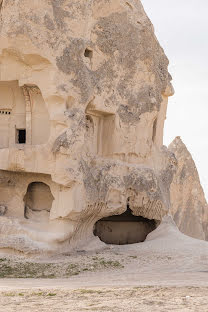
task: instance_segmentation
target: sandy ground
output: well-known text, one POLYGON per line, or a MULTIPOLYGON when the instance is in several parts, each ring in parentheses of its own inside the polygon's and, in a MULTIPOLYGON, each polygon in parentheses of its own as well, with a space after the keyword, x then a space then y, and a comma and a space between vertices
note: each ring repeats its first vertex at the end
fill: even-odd
MULTIPOLYGON (((86 252, 65 256, 57 256, 50 259, 36 258, 35 262, 42 263, 50 262, 64 267, 70 260, 70 265, 77 263, 76 274, 67 278, 43 279, 16 279, 12 278, 0 279, 0 311, 28 311, 60 311, 145 311, 208 311, 208 243, 190 238, 180 233, 175 227, 167 222, 162 224, 158 229, 150 234, 144 243, 125 246, 110 246, 104 250, 93 252, 86 252), (107 263, 111 266, 102 266, 107 263), (86 270, 81 270, 84 266, 86 270)), ((34 258, 26 260, 34 262, 34 258)))

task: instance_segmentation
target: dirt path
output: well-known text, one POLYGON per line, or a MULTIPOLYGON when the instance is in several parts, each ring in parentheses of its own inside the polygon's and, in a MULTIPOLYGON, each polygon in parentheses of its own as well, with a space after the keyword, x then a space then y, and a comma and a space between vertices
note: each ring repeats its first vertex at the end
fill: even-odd
POLYGON ((108 271, 82 274, 71 278, 55 279, 0 279, 0 291, 13 291, 37 289, 47 289, 51 290, 55 289, 68 290, 83 288, 102 288, 109 287, 107 288, 116 287, 134 287, 149 286, 172 287, 170 286, 179 287, 208 287, 208 272, 189 272, 181 273, 177 272, 173 273, 136 273, 128 272, 121 270, 117 270, 116 272, 108 271))
POLYGON ((99 312, 104 311, 108 312, 127 311, 131 312, 144 311, 162 311, 166 312, 173 311, 180 311, 184 312, 189 311, 197 311, 208 312, 208 288, 178 287, 155 287, 147 286, 145 287, 119 288, 103 288, 67 290, 54 289, 53 291, 46 290, 37 290, 1 292, 0 297, 1 311, 12 312, 20 311, 25 312, 36 312, 43 311, 47 312, 51 311, 56 312, 75 311, 79 312, 84 311, 95 311, 99 312))

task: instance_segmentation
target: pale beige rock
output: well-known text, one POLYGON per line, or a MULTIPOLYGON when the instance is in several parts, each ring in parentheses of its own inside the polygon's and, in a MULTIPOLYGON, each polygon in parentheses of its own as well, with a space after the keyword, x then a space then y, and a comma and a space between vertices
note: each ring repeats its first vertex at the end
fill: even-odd
POLYGON ((208 240, 208 207, 200 181, 197 169, 191 155, 182 141, 180 137, 176 137, 174 141, 169 145, 169 150, 175 154, 178 163, 178 167, 172 183, 170 188, 171 200, 171 212, 178 227, 179 227, 180 231, 187 235, 191 236, 195 238, 208 240))
MULTIPOLYGON (((108 0, 81 1, 77 0, 41 0, 36 1, 26 0, 18 1, 8 0, 2 2, 0 24, 0 205, 7 207, 6 213, 0 220, 0 246, 29 252, 34 251, 46 250, 62 252, 77 248, 99 245, 99 240, 92 234, 96 222, 103 218, 124 213, 129 208, 134 216, 142 217, 155 221, 155 227, 170 210, 169 189, 176 166, 175 156, 163 146, 163 130, 166 113, 168 98, 173 92, 167 68, 168 61, 154 34, 153 26, 146 15, 140 1, 108 0)), ((125 223, 120 231, 125 232, 125 223)))

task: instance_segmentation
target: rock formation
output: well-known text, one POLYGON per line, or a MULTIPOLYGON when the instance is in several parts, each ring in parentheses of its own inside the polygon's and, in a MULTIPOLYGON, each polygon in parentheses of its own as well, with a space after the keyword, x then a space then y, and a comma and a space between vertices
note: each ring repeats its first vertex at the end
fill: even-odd
POLYGON ((23 1, 3 0, 0 13, 0 204, 1 208, 0 227, 0 248, 11 248, 27 252, 52 251, 64 252, 72 249, 90 246, 90 243, 98 241, 97 234, 104 241, 119 244, 144 240, 147 234, 157 227, 164 215, 168 215, 170 208, 170 197, 169 190, 176 167, 176 160, 174 154, 163 147, 163 129, 166 113, 168 98, 173 92, 168 71, 168 61, 154 34, 153 26, 145 13, 139 0, 85 0, 50 0, 23 1), (139 236, 134 231, 141 232, 139 236))
POLYGON ((180 137, 176 137, 174 141, 169 145, 169 150, 175 154, 178 163, 178 167, 172 183, 170 188, 171 198, 171 212, 177 225, 181 232, 185 234, 195 238, 208 240, 208 207, 200 181, 197 169, 191 155, 182 141, 180 137))

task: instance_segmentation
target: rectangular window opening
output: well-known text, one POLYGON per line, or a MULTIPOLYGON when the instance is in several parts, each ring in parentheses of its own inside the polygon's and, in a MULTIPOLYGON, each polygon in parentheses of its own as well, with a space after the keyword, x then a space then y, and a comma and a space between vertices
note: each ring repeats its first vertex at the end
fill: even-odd
POLYGON ((26 129, 17 129, 16 132, 17 130, 16 135, 16 143, 19 144, 25 144, 26 142, 26 129))

